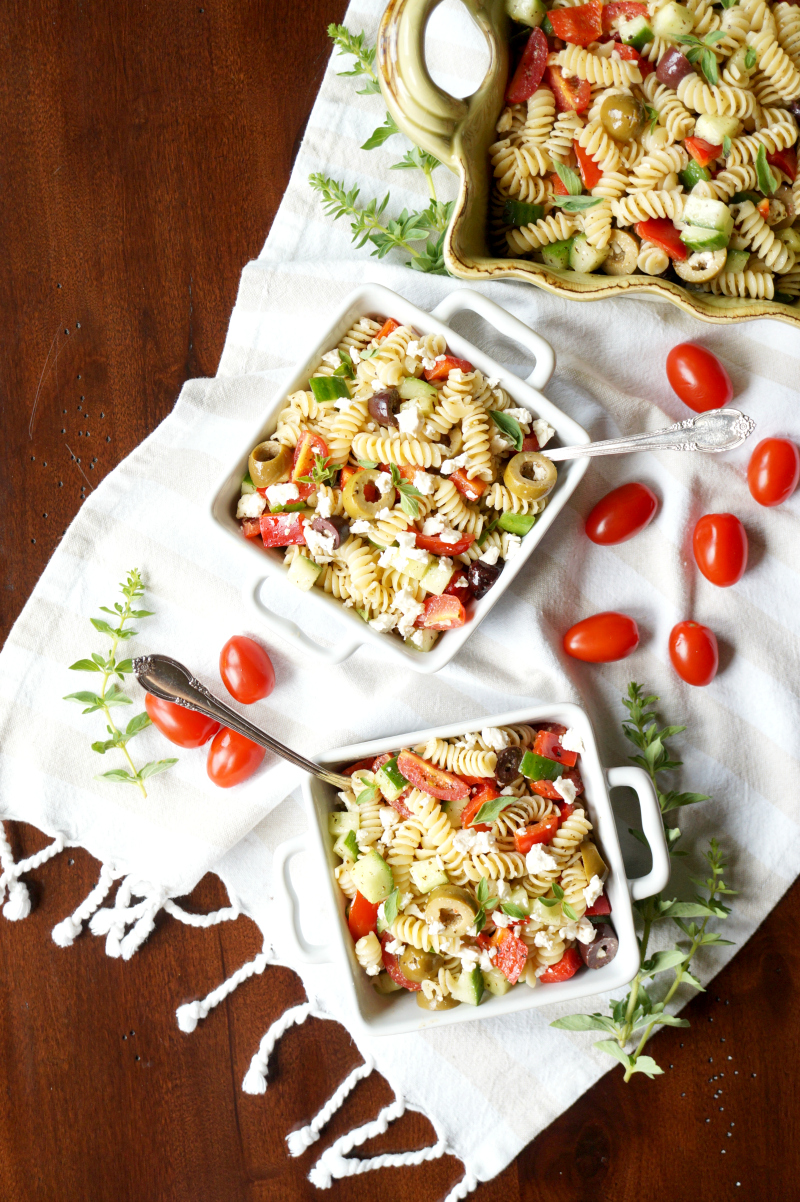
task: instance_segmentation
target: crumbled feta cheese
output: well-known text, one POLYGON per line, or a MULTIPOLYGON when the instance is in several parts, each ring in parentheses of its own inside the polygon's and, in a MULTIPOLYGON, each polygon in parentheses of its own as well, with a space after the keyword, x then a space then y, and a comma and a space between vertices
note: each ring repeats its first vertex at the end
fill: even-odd
POLYGON ((380 493, 384 494, 390 490, 393 486, 392 477, 390 473, 384 472, 380 472, 375 479, 374 483, 380 493))
POLYGON ((509 738, 506 732, 496 727, 489 727, 481 729, 481 737, 488 747, 496 751, 504 750, 509 744, 509 738))
POLYGON ((588 884, 583 891, 583 895, 586 902, 587 908, 592 906, 603 891, 603 883, 599 876, 593 875, 588 884))
POLYGON ((410 635, 406 636, 411 643, 420 650, 425 650, 426 635, 426 631, 422 629, 414 629, 410 635))
POLYGON ((396 826, 400 819, 399 813, 390 806, 382 806, 379 812, 380 820, 385 829, 390 829, 396 826))
POLYGON ((500 383, 500 379, 497 377, 491 377, 486 380, 486 384, 487 384, 489 388, 494 389, 498 387, 500 383))
POLYGON ((469 582, 467 578, 462 576, 459 579, 452 583, 452 587, 459 588, 469 588, 469 582))
POLYGON ((569 804, 574 803, 577 795, 576 787, 573 781, 562 776, 555 779, 553 783, 556 790, 563 799, 569 804))
POLYGON ((576 753, 584 753, 584 748, 581 737, 578 731, 573 728, 568 728, 565 733, 561 736, 561 745, 564 750, 570 751, 576 753))
POLYGON ((445 354, 442 354, 435 356, 434 361, 435 364, 444 361, 447 356, 445 354))
MULTIPOLYGON (((444 571, 452 570, 453 566, 453 559, 446 556, 439 556, 439 566, 444 571)), ((448 541, 447 539, 442 541, 448 541)))
POLYGON ((508 882, 502 879, 499 879, 493 882, 489 882, 489 890, 490 896, 494 896, 501 900, 505 900, 510 896, 511 890, 508 882))
POLYGON ((469 458, 466 452, 454 458, 444 460, 441 465, 440 470, 441 474, 445 476, 449 475, 458 468, 463 468, 468 466, 469 462, 469 458))
POLYGON ((284 483, 270 486, 266 489, 266 497, 271 507, 277 507, 299 499, 299 491, 296 484, 292 483, 284 483))
POLYGON ((535 973, 534 974, 536 978, 541 978, 548 970, 550 966, 546 965, 541 965, 535 969, 535 973))
POLYGON ((468 947, 462 947, 458 953, 461 963, 462 971, 468 973, 472 971, 480 959, 481 953, 480 948, 468 947))
POLYGON ((543 464, 537 461, 532 463, 532 475, 534 480, 543 480, 548 476, 549 471, 545 464, 543 464))
POLYGON ((452 845, 455 850, 463 854, 468 854, 472 849, 476 840, 478 832, 467 829, 455 831, 452 837, 452 845))
POLYGON ((540 872, 549 871, 557 867, 557 862, 553 856, 545 850, 542 844, 534 844, 526 856, 526 868, 528 873, 535 875, 540 872))
POLYGON ((422 533, 426 536, 438 536, 443 543, 453 544, 457 542, 462 538, 462 534, 458 531, 447 525, 442 516, 438 514, 426 518, 423 527, 422 533))
MULTIPOLYGON (((388 547, 382 553, 378 561, 378 565, 385 568, 394 566, 393 562, 394 552, 396 548, 392 547, 388 547)), ((350 529, 353 533, 353 527, 356 523, 350 522, 350 529)))
POLYGON ((236 519, 260 517, 266 506, 266 498, 257 492, 241 495, 237 504, 236 519))
POLYGON ((538 418, 533 421, 532 425, 532 429, 537 439, 540 448, 544 447, 549 440, 554 436, 555 431, 544 419, 538 418))
POLYGON ((350 358, 353 364, 356 365, 361 362, 361 356, 359 351, 357 347, 353 346, 349 349, 350 358))
POLYGON ((376 514, 376 520, 389 520, 391 517, 392 510, 387 506, 383 506, 376 514))
POLYGON ((412 900, 413 895, 409 892, 401 894, 399 901, 399 911, 401 912, 405 910, 412 900))
POLYGON ((495 837, 491 832, 481 831, 476 833, 476 840, 473 849, 473 854, 486 854, 496 849, 497 842, 495 837))
POLYGON ((493 455, 499 456, 510 450, 515 450, 515 444, 509 439, 502 434, 494 434, 491 439, 490 449, 493 455))
POLYGON ((355 833, 355 836, 359 849, 364 849, 369 846, 371 837, 369 831, 360 827, 355 833))
POLYGON ((411 339, 406 346, 406 356, 412 358, 418 358, 420 351, 420 345, 418 340, 411 339))
POLYGON ((334 403, 334 407, 341 412, 348 412, 357 402, 352 398, 346 396, 344 397, 338 397, 334 403))
POLYGON ((488 548, 487 551, 479 556, 480 561, 492 566, 496 564, 500 554, 500 551, 498 547, 493 545, 488 548))
POLYGON ((547 930, 539 930, 534 936, 534 945, 547 951, 551 951, 556 940, 555 934, 547 930))
POLYGON ((559 929, 560 937, 565 940, 575 940, 577 937, 577 921, 569 921, 559 929))
POLYGON ((406 913, 426 921, 426 917, 424 913, 420 908, 418 904, 414 903, 406 906, 406 913))
POLYGON ((339 366, 342 361, 338 350, 332 350, 322 355, 322 362, 327 364, 335 368, 339 366))
POLYGON ((371 976, 377 976, 381 971, 382 965, 378 963, 370 963, 365 967, 366 975, 371 976))
POLYGON ((372 533, 372 526, 370 522, 364 519, 360 519, 350 523, 350 532, 353 534, 359 534, 363 533, 368 535, 372 533))
POLYGON ((385 901, 379 904, 377 914, 377 919, 380 921, 385 923, 385 901))
POLYGON ((507 534, 504 539, 504 559, 508 561, 515 557, 519 552, 521 548, 521 539, 518 535, 507 534))
POLYGON ((509 927, 514 920, 509 916, 495 909, 492 916, 495 926, 501 928, 509 927))
POLYGON ((372 389, 375 394, 384 390, 386 386, 383 381, 378 378, 374 378, 372 382, 372 389))
POLYGON ((481 969, 486 972, 492 971, 494 967, 492 960, 488 952, 484 951, 481 954, 479 962, 481 969))
POLYGON ((421 991, 427 1000, 433 1002, 442 1000, 443 996, 441 988, 436 981, 429 979, 424 979, 421 984, 421 991))
POLYGON ((334 535, 314 530, 310 522, 304 521, 304 533, 307 547, 317 562, 329 563, 333 557, 334 549, 334 535))
POLYGON ((419 434, 422 429, 423 423, 423 419, 416 403, 411 403, 407 407, 399 409, 397 413, 398 428, 401 434, 413 436, 419 434))
POLYGON ((396 939, 392 939, 385 944, 385 949, 389 954, 396 955, 401 955, 405 949, 405 945, 400 941, 396 939))
POLYGON ((427 562, 428 554, 427 552, 416 546, 416 531, 411 531, 399 532, 395 538, 404 556, 408 559, 413 559, 422 562, 427 562))
POLYGON ((388 612, 383 612, 376 617, 370 620, 368 624, 374 629, 380 633, 387 633, 394 629, 396 624, 396 617, 392 614, 388 612))
POLYGON ((577 922, 576 934, 576 938, 581 942, 585 944, 591 943, 594 939, 596 935, 596 929, 593 923, 587 917, 583 917, 577 922))
POLYGON ((414 629, 414 622, 419 615, 424 612, 424 604, 418 602, 409 588, 405 587, 396 592, 393 602, 393 608, 399 611, 401 616, 397 622, 397 628, 402 637, 409 637, 414 629))
POLYGON ((417 471, 414 477, 413 484, 423 496, 431 495, 436 485, 436 478, 430 474, 423 471, 417 471))
POLYGON ((531 412, 525 408, 507 408, 504 412, 509 416, 515 419, 523 429, 526 434, 529 430, 530 424, 533 420, 531 412))
POLYGON ((436 919, 432 919, 427 922, 428 932, 433 935, 441 934, 445 929, 445 924, 436 919))
POLYGON ((317 493, 316 515, 322 518, 330 518, 332 513, 332 498, 330 493, 321 491, 317 493))

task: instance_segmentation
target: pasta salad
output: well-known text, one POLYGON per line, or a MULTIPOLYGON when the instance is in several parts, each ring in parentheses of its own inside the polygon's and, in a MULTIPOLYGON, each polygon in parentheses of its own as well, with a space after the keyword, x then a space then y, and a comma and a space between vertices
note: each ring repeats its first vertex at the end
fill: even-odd
POLYGON ((584 966, 592 970, 610 964, 618 948, 604 886, 608 870, 591 836, 592 824, 581 800, 584 789, 577 763, 583 747, 578 732, 555 723, 489 728, 454 739, 432 738, 429 743, 350 766, 352 788, 338 794, 343 807, 329 814, 329 831, 337 858, 335 877, 349 904, 348 921, 357 961, 378 992, 412 991, 423 1010, 450 1009, 459 1004, 479 1005, 485 991, 499 997, 520 982, 531 988, 568 979, 584 966))
POLYGON ((793 3, 762 0, 668 0, 554 1, 549 11, 542 0, 507 0, 507 9, 527 38, 497 126, 498 140, 489 148, 494 175, 491 236, 496 253, 535 259, 552 268, 617 275, 663 276, 688 288, 730 297, 753 297, 795 304, 800 293, 800 229, 795 227, 800 196, 795 147, 800 109, 800 9, 793 3))
POLYGON ((270 548, 282 548, 290 580, 302 589, 320 588, 357 612, 377 632, 394 632, 417 651, 430 651, 440 632, 465 625, 470 600, 484 596, 497 580, 505 562, 518 553, 556 481, 556 467, 541 451, 555 433, 547 423, 513 401, 496 379, 487 378, 469 362, 451 355, 442 334, 419 335, 412 327, 362 316, 322 360, 303 389, 288 397, 271 438, 252 449, 236 512, 244 535, 270 548))

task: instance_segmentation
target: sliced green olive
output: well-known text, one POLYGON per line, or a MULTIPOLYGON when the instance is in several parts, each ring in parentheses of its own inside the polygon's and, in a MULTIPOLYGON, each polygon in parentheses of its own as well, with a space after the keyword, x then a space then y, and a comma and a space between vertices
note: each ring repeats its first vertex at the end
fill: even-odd
POLYGON ((282 480, 291 466, 291 456, 290 449, 275 441, 266 441, 259 444, 254 448, 249 457, 249 472, 254 485, 258 488, 267 487, 282 480))
POLYGON ((444 925, 444 935, 449 936, 463 936, 474 922, 478 911, 478 903, 465 888, 454 885, 437 886, 430 894, 425 909, 426 922, 436 921, 444 925))
POLYGON ((557 479, 556 468, 552 461, 539 452, 521 452, 508 461, 504 475, 504 483, 514 495, 523 500, 536 500, 547 495, 555 486, 557 479))
POLYGON ((607 134, 616 141, 624 142, 633 139, 643 124, 644 111, 641 102, 630 94, 613 94, 605 98, 600 109, 600 121, 607 134))
POLYGON ((444 963, 442 957, 432 952, 424 951, 408 945, 401 954, 399 960, 399 969, 408 980, 419 983, 425 980, 434 980, 444 963))
POLYGON ((594 875, 603 879, 608 870, 606 865, 595 845, 588 841, 581 844, 580 848, 584 871, 590 881, 594 875))
POLYGON ((377 501, 370 501, 366 499, 365 492, 369 484, 377 490, 376 480, 380 474, 377 469, 364 469, 357 472, 349 478, 343 490, 342 497, 343 506, 350 517, 356 519, 374 519, 382 508, 386 507, 393 508, 397 491, 391 486, 388 491, 380 494, 377 501))
POLYGON ((460 1005, 460 1002, 451 996, 446 996, 440 999, 434 998, 427 998, 423 992, 420 991, 416 993, 417 1004, 420 1008, 431 1011, 437 1011, 448 1010, 460 1005))
POLYGON ((373 982, 373 986, 378 994, 385 995, 401 990, 402 986, 398 984, 385 972, 381 972, 373 982))

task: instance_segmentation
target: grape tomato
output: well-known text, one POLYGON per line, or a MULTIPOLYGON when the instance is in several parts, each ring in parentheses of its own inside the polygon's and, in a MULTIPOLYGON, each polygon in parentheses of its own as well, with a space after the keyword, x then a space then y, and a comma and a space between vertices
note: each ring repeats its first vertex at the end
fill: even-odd
POLYGON ((733 384, 727 371, 717 356, 705 348, 693 343, 682 343, 671 349, 667 357, 666 370, 670 385, 681 400, 692 410, 699 413, 723 407, 729 403, 733 396, 733 384))
POLYGON ((677 624, 670 633, 669 642, 669 653, 672 664, 679 676, 688 684, 701 687, 710 684, 717 672, 719 660, 717 639, 713 631, 697 622, 686 620, 677 624))
POLYGON ((223 788, 228 788, 239 784, 250 778, 260 766, 265 756, 265 749, 241 735, 227 728, 223 728, 218 731, 210 745, 207 762, 207 774, 214 784, 223 788))
POLYGON ((615 661, 627 657, 635 650, 639 642, 639 634, 636 622, 628 615, 611 611, 590 616, 571 627, 564 636, 563 645, 565 652, 572 657, 587 662, 602 663, 615 661))
POLYGON ((696 561, 701 572, 709 581, 719 587, 730 587, 742 577, 746 568, 748 556, 748 541, 746 532, 741 522, 734 514, 705 514, 696 524, 693 536, 693 548, 696 561))
POLYGON ((197 748, 206 743, 220 728, 220 724, 207 716, 147 693, 145 700, 145 709, 151 721, 170 742, 185 748, 197 748))
POLYGON ((268 696, 273 690, 275 683, 275 675, 272 663, 266 651, 254 640, 245 636, 233 636, 224 646, 220 654, 219 669, 222 680, 230 694, 242 704, 251 704, 268 696))
POLYGON ((655 515, 658 505, 657 496, 646 485, 636 482, 631 482, 614 489, 598 501, 586 519, 585 529, 590 541, 600 545, 615 545, 632 538, 646 528, 655 515))
POLYGON ((749 490, 756 501, 763 506, 769 507, 780 505, 790 497, 796 488, 800 479, 800 451, 794 442, 783 438, 769 438, 760 441, 754 450, 748 466, 747 477, 749 490))

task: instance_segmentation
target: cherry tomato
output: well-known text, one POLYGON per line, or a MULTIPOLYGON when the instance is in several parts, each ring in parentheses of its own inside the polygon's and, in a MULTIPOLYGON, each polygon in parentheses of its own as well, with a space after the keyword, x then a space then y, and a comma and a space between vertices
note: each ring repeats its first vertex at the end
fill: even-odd
POLYGON ((715 677, 719 663, 718 646, 716 636, 709 628, 694 621, 687 620, 679 623, 672 629, 669 640, 669 653, 673 666, 678 674, 686 683, 696 686, 707 686, 715 677))
POLYGON ((257 642, 245 636, 233 636, 224 646, 220 654, 219 669, 222 680, 230 694, 242 704, 251 704, 270 695, 275 684, 275 675, 272 663, 267 653, 257 642))
POLYGON ((475 792, 463 808, 461 815, 461 827, 465 828, 469 827, 477 831, 491 831, 491 824, 483 823, 474 824, 474 819, 484 804, 498 797, 499 793, 494 781, 483 778, 476 788, 475 792))
POLYGON ((541 984, 554 983, 566 980, 572 977, 582 965, 582 960, 580 954, 574 946, 566 950, 561 960, 546 970, 539 979, 541 984))
POLYGON ((696 561, 703 575, 712 583, 720 587, 728 587, 736 583, 742 576, 747 566, 748 552, 748 541, 746 532, 740 520, 731 513, 707 514, 700 518, 695 527, 693 538, 693 548, 696 561))
POLYGON ((769 438, 759 442, 753 452, 748 467, 747 478, 750 491, 755 500, 763 506, 771 507, 781 504, 795 491, 800 477, 800 451, 796 444, 787 439, 777 438, 769 438))
POLYGON ((216 734, 209 749, 207 764, 207 773, 212 782, 223 788, 228 788, 241 783, 254 774, 265 757, 265 749, 235 732, 223 727, 216 734))
POLYGON ((603 5, 596 0, 588 0, 588 2, 579 6, 562 9, 554 9, 548 15, 556 37, 570 43, 585 46, 599 39, 602 29, 603 5))
POLYGON ((564 764, 567 768, 574 768, 577 762, 577 753, 565 749, 561 743, 561 733, 542 729, 537 732, 533 748, 533 753, 564 764))
POLYGON ((707 349, 692 343, 684 343, 676 346, 668 353, 666 364, 667 377, 672 388, 684 403, 695 412, 704 412, 728 405, 733 396, 733 386, 727 371, 719 359, 707 349))
POLYGON ((512 984, 516 983, 525 967, 527 961, 528 951, 527 945, 514 933, 509 928, 498 928, 492 936, 491 945, 496 948, 496 954, 494 958, 494 966, 501 971, 508 981, 512 984))
POLYGON ((586 519, 585 529, 590 541, 600 545, 614 545, 629 540, 646 528, 655 515, 658 504, 656 495, 644 484, 634 482, 623 485, 606 494, 594 507, 586 519))
POLYGON ((372 931, 376 931, 379 903, 371 903, 357 891, 350 907, 348 918, 348 925, 352 936, 355 942, 372 931))
MULTIPOLYGON (((530 790, 540 796, 563 803, 563 798, 555 787, 555 782, 549 778, 530 782, 530 790)), ((567 769, 562 775, 562 779, 572 781, 576 789, 576 796, 580 796, 584 791, 584 786, 579 773, 576 769, 567 769)))
POLYGON ((145 700, 145 709, 151 721, 170 742, 185 748, 194 748, 202 746, 219 730, 220 724, 206 716, 178 705, 147 694, 145 700))
POLYGON ((639 634, 636 622, 625 614, 611 611, 597 614, 578 622, 565 633, 563 640, 564 651, 572 657, 587 662, 610 662, 625 658, 635 650, 639 642, 639 634))
POLYGON ((413 786, 440 800, 456 800, 466 797, 469 792, 469 786, 456 775, 445 771, 425 760, 414 752, 403 750, 397 758, 398 770, 413 786))
POLYGON ((560 820, 558 814, 553 814, 545 820, 515 831, 514 836, 515 850, 522 854, 527 854, 535 844, 549 844, 557 832, 560 820))
POLYGON ((458 628, 464 625, 467 619, 466 611, 461 601, 457 596, 449 595, 435 595, 427 598, 421 623, 423 627, 442 631, 458 628))
POLYGON ((585 910, 586 916, 603 916, 611 914, 612 910, 610 901, 604 890, 598 897, 594 903, 585 910))
POLYGON ((416 532, 415 541, 416 547, 441 556, 453 557, 464 553, 475 540, 475 536, 467 534, 463 536, 456 542, 445 542, 436 535, 425 535, 416 532))

